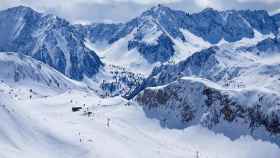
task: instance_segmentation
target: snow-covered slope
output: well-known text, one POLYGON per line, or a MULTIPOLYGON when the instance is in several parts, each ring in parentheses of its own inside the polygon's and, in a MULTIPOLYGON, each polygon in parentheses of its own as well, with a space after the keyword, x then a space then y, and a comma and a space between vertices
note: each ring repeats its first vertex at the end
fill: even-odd
POLYGON ((254 45, 245 46, 241 46, 226 44, 222 44, 219 46, 211 47, 195 53, 188 58, 176 64, 165 64, 159 67, 156 67, 151 74, 145 81, 132 95, 132 97, 142 90, 146 87, 164 85, 174 81, 183 76, 194 76, 208 79, 221 85, 221 86, 235 88, 241 88, 260 87, 270 89, 279 92, 279 88, 280 84, 279 80, 280 78, 278 68, 279 70, 279 60, 280 54, 279 43, 279 39, 275 38, 274 39, 268 38, 254 45))
POLYGON ((280 78, 279 15, 270 16, 266 11, 218 11, 208 8, 199 13, 190 14, 159 5, 146 11, 139 16, 126 23, 116 24, 96 24, 84 26, 72 25, 64 19, 51 15, 45 15, 23 6, 0 11, 0 52, 0 68, 0 118, 3 123, 0 127, 0 158, 31 158, 35 157, 66 158, 76 157, 87 158, 97 157, 102 158, 141 158, 145 157, 158 158, 194 158, 217 158, 221 157, 234 158, 261 158, 265 157, 278 158, 280 154, 279 126, 280 118, 279 110, 280 100, 280 78), (120 96, 130 99, 136 96, 135 100, 128 101, 120 96), (81 81, 73 81, 65 76, 81 81))
POLYGON ((127 45, 128 45, 128 41, 131 40, 132 36, 131 34, 121 39, 110 45, 102 43, 93 43, 88 40, 87 40, 85 44, 88 48, 97 52, 99 52, 98 55, 102 60, 102 61, 108 65, 113 65, 123 67, 127 69, 128 71, 132 71, 136 73, 140 73, 146 76, 148 76, 151 72, 153 67, 160 64, 154 63, 149 63, 144 57, 140 55, 138 51, 135 49, 128 50, 127 45), (102 46, 103 44, 103 48, 97 48, 98 46, 102 46))
POLYGON ((123 66, 129 67, 129 60, 138 65, 146 65, 150 63, 150 67, 153 67, 152 63, 158 62, 163 63, 167 62, 176 63, 192 55, 194 52, 202 50, 214 45, 219 45, 227 43, 238 46, 261 41, 269 36, 273 37, 278 33, 277 16, 271 16, 265 11, 260 10, 256 11, 249 11, 251 10, 241 11, 232 10, 224 11, 218 11, 208 8, 199 13, 189 14, 182 11, 173 10, 162 5, 159 5, 144 12, 139 16, 132 20, 126 23, 116 24, 96 24, 85 26, 78 26, 79 30, 84 33, 88 40, 97 48, 100 43, 106 43, 101 51, 105 60, 112 64, 116 63, 109 57, 119 57, 120 61, 125 61, 123 66))
POLYGON ((15 88, 10 88, 2 83, 0 83, 0 117, 1 121, 0 134, 0 157, 7 158, 16 158, 20 157, 25 158, 37 157, 48 158, 64 157, 66 158, 75 157, 83 155, 86 151, 77 145, 67 141, 63 137, 59 136, 54 132, 48 128, 45 123, 39 123, 37 119, 31 116, 30 115, 30 110, 35 110, 36 108, 32 109, 30 108, 29 110, 20 103, 14 99, 14 94, 20 95, 23 93, 15 93, 20 90, 15 88))
POLYGON ((76 88, 80 88, 84 87, 82 83, 69 79, 65 76, 51 67, 47 65, 28 56, 23 55, 19 53, 12 53, 0 52, 0 65, 1 69, 0 74, 0 78, 1 82, 11 85, 23 86, 32 88, 40 87, 45 87, 47 92, 49 88, 58 91, 65 91, 68 89, 76 88))
POLYGON ((280 135, 280 118, 279 113, 280 97, 279 93, 259 88, 245 88, 241 90, 233 89, 225 89, 217 84, 205 79, 189 77, 185 77, 164 86, 147 88, 136 97, 136 99, 143 107, 148 117, 159 119, 162 126, 172 128, 184 128, 193 125, 201 124, 203 126, 218 132, 220 132, 234 139, 238 138, 243 135, 251 135, 256 138, 271 141, 280 145, 279 133, 280 135))
POLYGON ((19 92, 15 87, 13 93, 9 94, 10 88, 0 83, 0 118, 3 123, 0 127, 0 156, 7 158, 16 158, 20 157, 25 158, 41 157, 52 158, 72 158, 76 157, 87 158, 97 157, 102 158, 114 157, 119 158, 141 158, 145 157, 158 158, 183 157, 190 158, 196 157, 197 153, 201 157, 213 158, 220 157, 236 158, 234 157, 247 158, 251 157, 260 158, 266 157, 275 158, 279 158, 280 150, 277 146, 268 142, 253 139, 251 136, 244 136, 238 139, 232 140, 222 135, 216 134, 200 126, 194 126, 181 130, 173 130, 162 128, 157 120, 152 120, 146 117, 142 109, 134 103, 130 103, 120 97, 100 99, 96 94, 78 90, 72 90, 58 95, 45 98, 14 100, 14 93, 19 92), (70 110, 75 106, 82 106, 83 110, 75 113, 70 110), (87 112, 94 112, 88 117, 87 112))
POLYGON ((47 15, 36 12, 30 8, 21 6, 2 11, 0 13, 0 34, 2 38, 0 40, 0 50, 5 51, 20 52, 26 54, 44 62, 73 79, 81 80, 84 76, 91 77, 96 74, 103 65, 95 52, 103 59, 105 63, 121 66, 132 71, 140 72, 148 75, 157 62, 162 63, 169 62, 176 63, 190 56, 195 52, 223 42, 239 42, 244 43, 244 39, 262 39, 267 35, 272 35, 277 34, 279 26, 277 24, 277 15, 271 16, 265 11, 218 11, 211 9, 206 9, 199 13, 192 14, 188 14, 182 11, 173 10, 161 5, 159 5, 144 12, 139 16, 126 23, 116 24, 96 24, 84 26, 71 25, 69 22, 53 15, 47 15), (117 56, 118 61, 114 60, 117 56))
POLYGON ((211 9, 206 9, 199 13, 189 14, 182 11, 174 10, 164 6, 159 5, 144 12, 139 16, 126 23, 116 24, 96 24, 84 26, 71 25, 69 22, 53 15, 47 15, 36 12, 30 8, 21 6, 5 10, 0 12, 0 51, 20 52, 33 57, 48 64, 69 77, 73 79, 81 80, 84 76, 91 77, 96 74, 103 65, 99 58, 95 53, 102 57, 105 63, 121 66, 125 67, 131 71, 141 72, 147 75, 158 62, 163 63, 167 62, 176 63, 185 58, 189 57, 195 52, 223 42, 239 42, 244 43, 244 39, 262 39, 267 35, 274 35, 278 33, 279 28, 277 15, 271 16, 265 11, 236 11, 232 10, 226 11, 218 11, 211 9), (118 62, 114 61, 117 56, 118 62))
POLYGON ((65 20, 53 15, 47 15, 39 13, 30 8, 22 6, 11 8, 6 10, 0 11, 0 51, 7 52, 16 52, 28 55, 49 65, 72 79, 80 80, 85 76, 91 77, 96 74, 103 65, 99 58, 95 53, 95 52, 85 47, 82 33, 76 31, 75 27, 65 20))

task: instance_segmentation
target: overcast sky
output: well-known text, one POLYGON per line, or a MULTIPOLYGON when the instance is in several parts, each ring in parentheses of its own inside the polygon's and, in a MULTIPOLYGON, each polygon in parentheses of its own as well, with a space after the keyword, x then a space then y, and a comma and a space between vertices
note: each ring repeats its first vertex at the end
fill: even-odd
POLYGON ((280 8, 280 0, 0 0, 0 9, 6 9, 6 8, 20 5, 24 5, 29 6, 39 11, 44 12, 52 13, 65 18, 71 21, 76 23, 95 22, 119 22, 126 21, 138 15, 146 9, 158 4, 159 3, 169 6, 173 8, 183 10, 190 13, 199 11, 208 7, 214 8, 219 10, 232 9, 263 9, 267 10, 272 13, 278 12, 280 8))

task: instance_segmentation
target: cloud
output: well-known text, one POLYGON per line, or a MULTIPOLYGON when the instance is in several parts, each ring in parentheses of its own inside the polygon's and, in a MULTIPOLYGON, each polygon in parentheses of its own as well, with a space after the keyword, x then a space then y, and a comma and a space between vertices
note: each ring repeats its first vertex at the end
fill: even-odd
POLYGON ((270 4, 275 3, 280 1, 278 0, 236 0, 239 2, 258 2, 270 4))
POLYGON ((220 2, 216 0, 196 0, 194 1, 197 6, 201 8, 209 8, 222 9, 222 6, 220 2))
POLYGON ((173 3, 183 1, 181 0, 106 0, 104 1, 111 2, 131 2, 141 4, 147 5, 150 4, 160 4, 158 3, 164 4, 173 3))
POLYGON ((215 8, 219 10, 232 9, 264 9, 273 12, 278 11, 280 7, 280 0, 0 0, 0 9, 3 9, 19 5, 24 5, 29 6, 39 11, 43 12, 52 13, 65 18, 73 22, 84 22, 88 23, 89 21, 94 22, 121 22, 126 21, 137 16, 142 12, 147 9, 159 3, 169 6, 175 9, 179 9, 188 12, 197 12, 207 7, 215 8))

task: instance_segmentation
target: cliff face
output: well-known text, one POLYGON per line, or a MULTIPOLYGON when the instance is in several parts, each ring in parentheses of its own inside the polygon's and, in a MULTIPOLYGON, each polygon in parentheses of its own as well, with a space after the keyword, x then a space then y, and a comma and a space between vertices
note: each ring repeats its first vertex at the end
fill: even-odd
POLYGON ((161 123, 161 125, 170 128, 184 128, 192 125, 199 124, 212 130, 221 132, 233 138, 237 138, 243 134, 252 134, 254 137, 266 140, 271 140, 277 143, 280 143, 279 137, 280 131, 280 117, 279 113, 280 97, 277 93, 269 92, 256 89, 249 89, 241 91, 237 90, 230 90, 224 89, 208 80, 197 78, 186 77, 161 87, 148 88, 136 96, 135 100, 142 106, 148 117, 159 119, 161 123))
POLYGON ((132 36, 125 45, 129 50, 136 49, 147 61, 151 63, 168 61, 178 54, 178 49, 183 46, 188 48, 179 53, 185 54, 192 53, 191 49, 200 50, 206 47, 202 46, 197 47, 199 44, 198 38, 202 40, 209 45, 216 45, 222 41, 231 42, 235 42, 240 41, 245 38, 252 39, 257 36, 256 32, 265 35, 278 33, 279 24, 278 15, 270 16, 267 11, 262 10, 254 11, 247 10, 243 11, 230 10, 224 11, 219 11, 209 8, 198 13, 190 14, 182 11, 174 10, 164 6, 159 5, 144 12, 139 16, 125 23, 115 24, 96 24, 85 26, 80 26, 79 28, 90 41, 94 43, 104 41, 110 45, 125 37, 132 36), (196 39, 188 40, 191 36, 197 37, 196 39))
POLYGON ((30 8, 21 6, 14 8, 8 9, 0 12, 0 51, 5 52, 18 52, 30 56, 47 64, 69 77, 73 79, 80 80, 85 76, 91 77, 99 71, 103 64, 95 52, 85 47, 83 35, 76 31, 75 27, 65 20, 53 15, 44 15, 35 11, 30 8))

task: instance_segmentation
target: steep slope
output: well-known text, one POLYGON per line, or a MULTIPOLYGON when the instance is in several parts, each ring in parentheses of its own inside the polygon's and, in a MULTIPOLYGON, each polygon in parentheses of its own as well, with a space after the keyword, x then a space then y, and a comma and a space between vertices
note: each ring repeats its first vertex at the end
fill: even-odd
MULTIPOLYGON (((184 35, 180 30, 181 29, 180 24, 182 20, 186 17, 184 12, 180 11, 171 10, 170 8, 160 5, 150 9, 143 13, 138 17, 124 24, 96 24, 84 27, 86 36, 92 43, 104 42, 109 45, 113 45, 124 38, 126 39, 126 42, 121 43, 125 49, 121 51, 125 51, 138 50, 133 52, 134 54, 139 53, 143 57, 150 63, 161 62, 165 62, 171 59, 175 55, 181 53, 186 54, 185 56, 193 52, 184 49, 185 53, 182 52, 182 47, 186 48, 188 45, 184 47, 183 41, 186 41, 186 37, 184 35)), ((188 49, 193 49, 197 47, 193 46, 188 49)), ((188 42, 194 42, 189 40, 188 42)), ((205 48, 204 44, 202 47, 205 48)))
POLYGON ((75 81, 73 81, 51 67, 28 56, 23 55, 20 53, 10 53, 0 52, 0 68, 1 66, 0 77, 1 81, 13 85, 18 85, 29 86, 30 88, 38 86, 47 87, 50 89, 55 89, 59 91, 65 91, 72 88, 83 88, 82 84, 75 81))
MULTIPOLYGON (((150 157, 155 158, 185 157, 192 158, 196 156, 213 158, 220 157, 236 158, 234 157, 246 158, 251 157, 262 158, 267 156, 271 158, 278 158, 280 151, 279 147, 272 143, 253 139, 251 136, 244 136, 235 140, 232 140, 225 136, 212 132, 207 129, 200 126, 195 126, 182 130, 171 130, 160 126, 157 120, 152 120, 146 117, 142 109, 136 104, 129 102, 118 97, 112 98, 99 98, 96 94, 89 92, 77 90, 73 90, 63 93, 45 98, 14 100, 14 94, 18 94, 18 88, 13 88, 12 94, 8 93, 12 90, 0 83, 0 118, 3 123, 0 127, 0 157, 11 158, 31 158, 35 157, 68 158, 90 158, 94 157, 105 158, 111 157, 134 158, 150 157), (86 104, 82 111, 73 113, 70 108, 82 105, 86 104), (86 112, 94 112, 89 117, 86 112), (110 119, 109 124, 106 122, 110 119)), ((41 89, 42 93, 46 89, 41 89)))
POLYGON ((199 13, 189 14, 182 11, 173 10, 162 5, 159 5, 146 11, 136 18, 126 23, 116 24, 96 24, 85 26, 79 26, 79 30, 83 32, 89 41, 94 45, 103 45, 104 59, 108 58, 109 54, 118 54, 118 52, 128 52, 137 56, 141 56, 149 63, 154 63, 159 62, 163 63, 168 61, 177 62, 192 55, 193 53, 214 45, 218 45, 222 42, 236 42, 241 41, 244 39, 256 39, 259 34, 264 38, 259 38, 259 40, 263 40, 267 34, 273 36, 278 33, 278 24, 277 16, 271 16, 265 11, 260 10, 256 11, 245 10, 243 11, 230 10, 226 11, 217 11, 210 8, 206 9, 199 13), (113 43, 117 43, 118 47, 113 43))
POLYGON ((45 15, 37 12, 29 8, 21 6, 2 11, 0 13, 0 34, 2 38, 0 40, 0 50, 4 51, 21 52, 46 63, 69 77, 73 79, 81 80, 84 76, 91 77, 98 72, 103 65, 99 58, 95 53, 96 50, 106 63, 125 67, 133 71, 149 74, 151 70, 157 63, 174 62, 176 63, 181 60, 190 56, 195 52, 225 42, 237 42, 241 41, 245 38, 250 39, 255 39, 259 33, 262 41, 267 34, 273 36, 278 33, 279 28, 277 15, 271 16, 265 11, 237 11, 233 10, 225 11, 218 11, 211 9, 206 9, 199 13, 189 14, 182 11, 173 10, 161 5, 159 5, 144 12, 139 16, 126 23, 114 24, 96 24, 85 26, 74 26, 65 20, 52 15, 45 15), (114 60, 117 56, 120 59, 118 63, 114 60))
POLYGON ((0 118, 2 122, 0 129, 0 157, 17 158, 49 157, 54 158, 90 158, 94 157, 103 158, 113 157, 130 158, 150 157, 155 158, 192 157, 213 158, 222 157, 237 158, 278 158, 280 154, 280 115, 279 111, 280 101, 280 52, 278 32, 279 26, 278 15, 269 16, 266 11, 218 11, 211 9, 206 9, 200 13, 188 14, 159 5, 145 12, 140 16, 124 24, 97 24, 86 26, 73 26, 63 19, 50 15, 44 15, 26 7, 17 7, 0 12, 0 51, 12 51, 16 53, 0 52, 0 118), (97 71, 104 66, 98 56, 102 57, 106 64, 101 71, 97 71), (119 96, 126 95, 127 99, 136 98, 128 101, 119 96), (78 80, 83 80, 84 82, 73 81, 65 76, 78 80), (163 64, 154 69, 150 72, 158 63, 163 64), (145 80, 142 74, 149 75, 145 80), (105 92, 99 92, 99 88, 105 92))
POLYGON ((84 154, 86 151, 77 145, 73 144, 57 134, 46 127, 44 123, 40 123, 35 119, 30 116, 30 112, 23 108, 21 104, 13 99, 13 96, 9 95, 9 91, 17 89, 10 89, 3 85, 5 84, 0 83, 0 118, 2 122, 0 129, 0 157, 11 158, 15 158, 20 157, 24 158, 37 157, 47 158, 51 157, 53 158, 64 157, 66 158, 79 156, 84 154))
POLYGON ((143 83, 143 84, 136 89, 130 97, 134 96, 146 87, 150 87, 164 85, 184 76, 194 76, 204 78, 220 84, 221 86, 234 88, 255 87, 261 87, 271 89, 279 92, 279 88, 280 84, 279 80, 280 78, 278 68, 279 70, 279 38, 269 38, 250 46, 233 47, 235 46, 233 44, 211 47, 195 53, 193 55, 177 64, 166 64, 155 68, 151 74, 143 83))
POLYGON ((280 25, 280 13, 279 13, 275 15, 274 14, 273 18, 276 23, 279 29, 280 25))
POLYGON ((1 38, 0 43, 0 51, 9 52, 18 52, 30 56, 51 66, 72 79, 81 80, 85 74, 85 76, 91 77, 98 72, 103 65, 99 58, 95 53, 95 52, 85 47, 83 37, 81 33, 77 32, 74 26, 73 26, 63 19, 52 15, 45 15, 37 12, 28 7, 20 6, 14 8, 8 9, 0 12, 0 34, 1 38))
POLYGON ((208 8, 199 13, 194 14, 190 15, 191 20, 189 20, 183 25, 188 29, 196 35, 214 44, 217 43, 223 39, 229 42, 235 42, 240 40, 243 38, 253 38, 255 35, 254 30, 256 30, 262 34, 268 34, 272 33, 273 34, 277 33, 277 29, 278 27, 274 21, 273 17, 269 16, 268 12, 263 10, 253 11, 249 10, 243 11, 227 10, 229 11, 220 11, 220 12, 210 8, 208 8))
POLYGON ((279 104, 279 89, 280 85, 279 56, 279 38, 269 38, 250 46, 243 46, 239 47, 224 45, 209 48, 195 53, 190 57, 176 64, 166 64, 154 69, 151 75, 127 98, 130 99, 136 95, 136 101, 141 104, 149 117, 160 119, 162 125, 172 128, 184 128, 196 124, 200 124, 213 130, 235 138, 245 134, 250 134, 257 138, 273 141, 279 144, 279 112, 278 108, 279 104), (184 78, 181 77, 188 76, 184 78))
POLYGON ((147 88, 135 98, 143 107, 148 117, 160 119, 162 126, 166 126, 170 128, 184 128, 193 125, 200 124, 205 127, 224 134, 234 139, 238 138, 242 135, 251 135, 256 138, 271 141, 279 144, 280 124, 279 107, 280 94, 272 91, 264 90, 256 88, 254 89, 245 89, 241 90, 225 89, 218 85, 208 80, 199 78, 186 77, 161 87, 147 88))

